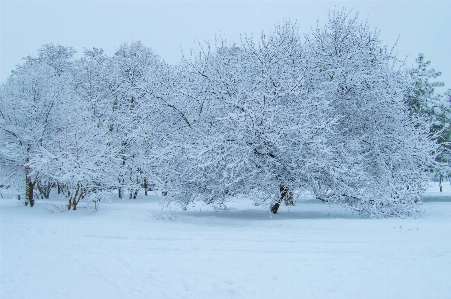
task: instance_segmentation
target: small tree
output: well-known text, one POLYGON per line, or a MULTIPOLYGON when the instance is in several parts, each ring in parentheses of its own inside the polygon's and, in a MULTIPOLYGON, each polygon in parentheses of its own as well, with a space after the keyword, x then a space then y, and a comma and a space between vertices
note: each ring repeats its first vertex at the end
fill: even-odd
POLYGON ((411 80, 411 84, 407 91, 405 101, 408 105, 411 116, 415 118, 421 118, 427 122, 431 133, 435 136, 437 141, 441 145, 442 151, 437 157, 438 164, 434 170, 439 175, 439 184, 440 192, 442 192, 442 183, 444 176, 451 173, 448 165, 451 147, 451 89, 443 94, 437 94, 434 88, 444 86, 444 82, 430 81, 439 77, 442 73, 429 68, 430 61, 425 59, 424 55, 421 52, 416 60, 417 66, 409 70, 411 80))

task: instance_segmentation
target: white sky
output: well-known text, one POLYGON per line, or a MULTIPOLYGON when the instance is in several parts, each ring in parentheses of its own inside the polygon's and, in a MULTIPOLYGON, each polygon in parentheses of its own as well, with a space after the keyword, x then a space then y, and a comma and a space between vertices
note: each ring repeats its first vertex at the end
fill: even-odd
POLYGON ((257 0, 243 1, 66 1, 8 1, 0 0, 0 79, 2 83, 23 57, 29 55, 36 56, 38 48, 47 43, 51 43, 74 47, 80 55, 84 48, 103 48, 109 56, 124 42, 140 41, 169 63, 176 63, 181 59, 182 50, 186 53, 198 43, 207 40, 214 42, 215 36, 223 36, 230 42, 240 43, 240 35, 246 32, 258 36, 264 31, 269 32, 277 22, 281 22, 285 19, 297 20, 301 31, 306 33, 316 26, 317 22, 325 23, 329 10, 346 8, 358 12, 361 20, 368 20, 371 27, 380 29, 382 40, 390 46, 400 37, 397 48, 399 59, 408 56, 407 61, 411 66, 419 52, 423 52, 434 68, 442 72, 441 80, 451 89, 451 0, 441 1, 264 1, 257 0))

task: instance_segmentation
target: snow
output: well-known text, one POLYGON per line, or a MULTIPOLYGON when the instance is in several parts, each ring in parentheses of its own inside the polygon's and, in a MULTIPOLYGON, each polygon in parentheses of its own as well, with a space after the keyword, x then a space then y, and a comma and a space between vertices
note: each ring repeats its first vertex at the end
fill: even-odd
POLYGON ((60 211, 65 202, 60 199, 38 200, 34 208, 21 206, 9 191, 2 190, 3 196, 0 201, 0 298, 229 298, 436 298, 451 298, 451 186, 446 182, 442 193, 437 192, 438 184, 431 186, 424 204, 424 216, 417 219, 410 218, 362 219, 339 207, 326 205, 313 200, 299 200, 294 207, 281 206, 278 215, 271 215, 264 206, 255 206, 249 201, 237 200, 227 204, 228 209, 216 212, 199 203, 184 211, 160 207, 158 195, 140 196, 135 200, 112 199, 110 203, 102 203, 96 213, 92 206, 73 211, 60 211))

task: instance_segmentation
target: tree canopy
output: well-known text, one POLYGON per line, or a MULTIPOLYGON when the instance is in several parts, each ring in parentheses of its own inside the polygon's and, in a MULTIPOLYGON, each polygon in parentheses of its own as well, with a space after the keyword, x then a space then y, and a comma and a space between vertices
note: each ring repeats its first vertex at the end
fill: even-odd
POLYGON ((165 193, 168 202, 175 202, 185 207, 194 200, 201 200, 221 209, 229 198, 250 197, 258 204, 268 204, 274 214, 283 200, 288 204, 294 191, 308 192, 324 202, 338 203, 366 217, 413 216, 421 213, 419 205, 433 169, 438 169, 450 140, 450 93, 435 97, 433 88, 439 84, 427 81, 439 73, 429 69, 421 54, 417 60, 418 69, 409 70, 380 39, 378 32, 344 10, 331 12, 328 21, 302 37, 296 24, 289 21, 275 26, 273 31, 256 39, 246 35, 239 46, 220 40, 220 46, 207 44, 199 53, 194 53, 175 66, 168 65, 141 43, 123 44, 110 58, 100 49, 86 50, 82 58, 74 59, 74 49, 45 44, 39 51, 37 58, 28 57, 1 86, 0 123, 1 176, 10 183, 27 188, 26 199, 33 205, 34 185, 62 185, 67 192, 69 209, 75 209, 80 200, 106 190, 127 188, 131 194, 149 183, 165 193))

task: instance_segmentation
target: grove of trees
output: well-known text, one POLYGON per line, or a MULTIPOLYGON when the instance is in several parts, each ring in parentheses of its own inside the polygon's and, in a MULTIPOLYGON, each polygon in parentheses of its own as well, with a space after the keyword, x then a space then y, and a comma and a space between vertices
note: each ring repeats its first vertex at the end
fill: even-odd
POLYGON ((46 198, 52 187, 67 195, 69 209, 75 210, 81 199, 97 200, 102 192, 116 190, 119 196, 135 197, 139 190, 152 187, 164 192, 166 200, 186 207, 197 199, 221 209, 229 198, 249 197, 259 204, 267 204, 274 214, 283 202, 291 203, 294 190, 309 192, 323 202, 338 203, 366 217, 415 216, 420 213, 421 198, 433 174, 447 175, 451 135, 451 91, 439 96, 434 93, 434 87, 441 84, 427 81, 440 75, 429 68, 422 54, 417 59, 418 68, 408 69, 380 39, 379 33, 344 10, 331 12, 326 24, 301 37, 297 24, 287 21, 257 39, 245 35, 239 46, 222 41, 215 45, 206 44, 200 51, 182 59, 178 65, 168 65, 140 42, 122 45, 111 57, 99 49, 86 50, 81 58, 76 59, 74 49, 51 44, 42 46, 37 57, 27 57, 0 87, 0 184, 22 188, 27 204, 34 206, 35 195, 46 198))

